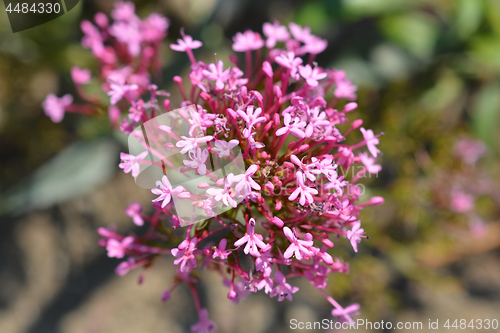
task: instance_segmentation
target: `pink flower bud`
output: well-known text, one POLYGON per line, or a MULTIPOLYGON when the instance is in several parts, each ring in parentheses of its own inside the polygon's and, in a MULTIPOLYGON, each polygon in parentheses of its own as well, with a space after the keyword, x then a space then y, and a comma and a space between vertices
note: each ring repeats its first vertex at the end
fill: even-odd
POLYGON ((262 69, 266 76, 270 78, 274 77, 273 76, 273 71, 271 66, 269 62, 265 61, 263 63, 262 69))
POLYGON ((301 153, 307 151, 309 149, 309 145, 307 144, 303 144, 305 145, 300 146, 298 150, 297 149, 297 153, 301 153))
POLYGON ((168 290, 164 292, 161 300, 163 301, 161 302, 167 302, 165 301, 169 300, 170 296, 170 291, 168 290))
POLYGON ((181 84, 182 82, 182 78, 179 76, 174 76, 173 79, 173 81, 177 83, 177 84, 181 84))
POLYGON ((351 103, 346 104, 343 110, 343 112, 348 112, 352 111, 358 107, 358 104, 354 102, 349 102, 351 103))
POLYGON ((277 211, 281 210, 282 206, 282 202, 280 201, 278 201, 275 206, 275 208, 277 211))
POLYGON ((332 242, 328 239, 322 239, 323 245, 324 243, 327 247, 331 248, 334 247, 334 243, 332 242))
POLYGON ((107 17, 104 13, 100 12, 99 12, 95 14, 94 19, 97 25, 102 29, 106 28, 107 27, 109 22, 107 17))
POLYGON ((273 117, 273 120, 275 127, 278 127, 280 123, 280 118, 279 114, 275 113, 273 117))
POLYGON ((282 96, 282 92, 280 87, 278 86, 274 86, 274 94, 278 101, 279 103, 281 100, 282 96))
POLYGON ((170 107, 170 100, 166 99, 167 100, 164 100, 163 104, 166 109, 170 111, 171 110, 170 107))
POLYGON ((262 152, 261 156, 263 159, 267 159, 269 156, 266 152, 262 152))
POLYGON ((362 126, 363 122, 363 120, 359 119, 356 120, 352 122, 354 123, 351 124, 351 128, 354 129, 356 129, 362 126))
POLYGON ((377 197, 372 197, 370 200, 371 205, 376 206, 382 205, 384 202, 384 198, 379 196, 375 196, 377 197))
POLYGON ((231 300, 236 298, 237 294, 234 289, 231 289, 228 294, 228 299, 230 299, 231 300))
POLYGON ((282 228, 284 224, 283 220, 282 220, 279 218, 275 216, 274 218, 273 216, 272 223, 281 228, 282 228))
POLYGON ((217 186, 222 186, 226 183, 225 182, 224 178, 221 178, 217 180, 216 183, 217 186))
POLYGON ((210 186, 208 182, 203 182, 197 185, 197 187, 201 189, 204 189, 209 187, 210 186))

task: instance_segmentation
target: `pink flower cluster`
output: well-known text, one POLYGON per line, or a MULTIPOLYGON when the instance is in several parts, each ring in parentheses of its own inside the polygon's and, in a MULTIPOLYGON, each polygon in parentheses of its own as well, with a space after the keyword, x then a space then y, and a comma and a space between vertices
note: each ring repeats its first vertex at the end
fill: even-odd
MULTIPOLYGON (((228 298, 235 302, 260 289, 271 297, 291 300, 298 288, 287 283, 293 277, 303 277, 322 293, 333 306, 332 315, 349 322, 360 306, 354 305, 344 308, 323 291, 330 273, 348 273, 348 264, 329 254, 336 241, 339 246, 349 240, 357 253, 360 241, 368 237, 360 226, 359 211, 368 206, 383 204, 383 197, 373 197, 361 204, 362 189, 357 183, 366 174, 377 174, 381 168, 377 163, 379 135, 362 127, 362 120, 349 121, 348 114, 356 108, 356 87, 347 79, 344 71, 319 67, 314 61, 315 55, 326 50, 327 41, 311 34, 310 29, 293 23, 287 27, 275 22, 263 25, 264 35, 248 30, 233 37, 233 51, 245 53, 245 70, 240 69, 237 56, 230 57, 232 64, 219 60, 209 63, 197 61, 193 52, 203 44, 183 32, 171 49, 186 53, 192 63, 187 86, 181 77, 173 78, 183 99, 180 107, 194 105, 186 119, 190 123, 189 135, 178 137, 170 126, 160 125, 158 131, 176 141, 165 146, 184 157, 182 172, 193 171, 209 178, 211 182, 197 184, 204 194, 198 195, 183 186, 174 186, 166 174, 157 180, 152 215, 135 202, 126 208, 126 212, 137 226, 149 226, 144 236, 120 235, 111 230, 100 228, 101 245, 107 249, 110 257, 129 257, 116 268, 120 276, 137 267, 148 268, 158 255, 173 255, 178 277, 173 286, 162 295, 165 301, 178 283, 185 283, 192 293, 201 322, 191 327, 197 333, 216 330, 199 301, 197 289, 198 275, 192 274, 199 266, 217 271, 229 288, 228 298), (246 172, 218 178, 211 172, 209 156, 230 157, 236 145, 241 148, 246 172), (203 222, 186 226, 184 239, 177 239, 172 229, 188 224, 175 213, 173 199, 187 201, 206 211, 209 218, 203 222), (362 141, 348 144, 345 136, 357 130, 362 141), (223 214, 214 214, 215 207, 228 207, 223 214), (359 171, 351 176, 346 170, 356 166, 359 171), (164 228, 163 220, 172 221, 172 228, 164 228), (245 254, 250 260, 240 260, 245 254)), ((112 124, 120 122, 120 130, 129 135, 136 126, 154 118, 162 112, 161 106, 171 112, 169 95, 151 83, 151 75, 158 67, 159 44, 166 35, 168 20, 156 13, 141 21, 135 14, 133 4, 118 2, 112 12, 113 24, 101 13, 95 15, 96 26, 86 20, 81 24, 84 34, 83 45, 90 49, 99 63, 99 76, 103 90, 111 97, 108 108, 112 124)), ((68 96, 60 100, 50 94, 44 105, 45 112, 59 122, 65 109, 92 115, 102 106, 93 96, 86 96, 78 87, 92 79, 86 70, 76 69, 72 72, 79 96, 88 103, 76 106, 68 96)), ((136 156, 122 152, 120 168, 136 177, 142 164, 148 163, 145 152, 136 156)))

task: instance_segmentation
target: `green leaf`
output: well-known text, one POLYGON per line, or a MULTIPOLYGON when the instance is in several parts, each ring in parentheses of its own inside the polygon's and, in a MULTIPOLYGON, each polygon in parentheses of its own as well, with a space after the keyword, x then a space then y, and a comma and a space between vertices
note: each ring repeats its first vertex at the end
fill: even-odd
POLYGON ((41 167, 32 175, 2 196, 4 199, 0 208, 0 214, 10 213, 15 214, 21 214, 32 210, 45 208, 89 192, 93 189, 110 179, 115 174, 118 154, 118 148, 115 142, 107 139, 96 142, 86 143, 79 142, 71 145, 41 167))
POLYGON ((476 135, 487 144, 494 149, 499 147, 500 138, 498 128, 500 124, 500 84, 496 82, 483 86, 477 94, 471 109, 471 115, 473 123, 473 128, 476 135))
POLYGON ((457 3, 455 21, 455 29, 459 38, 462 40, 465 40, 471 36, 478 28, 480 24, 482 19, 483 9, 482 1, 478 0, 458 0, 457 3))
POLYGON ((385 18, 381 21, 381 29, 389 38, 406 49, 415 56, 421 59, 427 59, 432 55, 438 35, 438 25, 435 19, 427 14, 412 12, 414 13, 408 13, 390 16, 385 18))

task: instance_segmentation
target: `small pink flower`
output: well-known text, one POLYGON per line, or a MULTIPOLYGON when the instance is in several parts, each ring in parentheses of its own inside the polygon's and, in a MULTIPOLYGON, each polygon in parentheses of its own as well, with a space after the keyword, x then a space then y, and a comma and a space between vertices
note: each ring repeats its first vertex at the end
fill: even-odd
POLYGON ((42 104, 42 108, 43 108, 46 115, 51 118, 52 121, 56 123, 61 122, 64 117, 65 112, 65 108, 71 104, 73 100, 73 96, 69 94, 63 96, 63 97, 59 98, 54 94, 50 93, 46 98, 42 104))
POLYGON ((202 253, 200 250, 196 250, 196 246, 198 241, 196 236, 189 241, 185 239, 178 247, 171 250, 172 255, 178 258, 174 262, 175 266, 176 265, 180 264, 180 272, 186 273, 197 266, 197 263, 195 255, 202 253))
POLYGON ((306 178, 307 178, 311 181, 315 181, 316 179, 315 171, 316 164, 312 163, 313 164, 304 164, 300 159, 299 161, 298 157, 292 154, 289 159, 300 168, 304 174, 306 178))
POLYGON ((295 56, 294 52, 290 51, 289 52, 281 54, 275 58, 275 62, 280 65, 286 68, 290 69, 290 73, 291 77, 297 80, 299 79, 298 68, 300 64, 302 64, 303 60, 299 57, 295 57, 295 56))
POLYGON ((169 20, 165 18, 165 17, 161 15, 156 13, 151 13, 146 19, 141 22, 140 30, 142 35, 142 39, 147 42, 154 42, 159 41, 166 36, 166 33, 169 26, 169 20))
POLYGON ((311 31, 310 27, 305 27, 303 28, 299 25, 293 22, 290 22, 289 25, 290 30, 294 38, 299 41, 306 43, 311 37, 311 31))
POLYGON ((171 184, 166 175, 164 175, 161 181, 157 181, 156 184, 157 188, 151 190, 152 194, 159 195, 159 197, 151 201, 156 202, 162 201, 161 208, 164 208, 171 200, 171 196, 176 196, 180 198, 189 198, 190 196, 189 192, 185 192, 185 188, 182 186, 177 186, 174 190, 171 185, 171 184))
POLYGON ((172 44, 170 45, 171 49, 176 50, 174 51, 184 52, 187 50, 197 49, 201 47, 203 45, 201 41, 195 40, 190 36, 189 35, 185 35, 182 33, 182 39, 177 39, 177 44, 172 44))
POLYGON ((331 311, 332 316, 338 316, 339 318, 339 322, 343 323, 344 322, 349 322, 349 316, 354 315, 359 315, 359 313, 360 305, 356 303, 352 304, 345 308, 341 309, 336 308, 331 311))
POLYGON ((361 162, 365 167, 368 172, 372 174, 376 174, 383 168, 379 165, 377 164, 373 164, 375 163, 375 159, 371 157, 369 157, 367 153, 360 153, 359 156, 361 162))
POLYGON ((337 178, 337 171, 336 173, 337 164, 334 163, 334 160, 332 155, 327 155, 321 160, 319 160, 315 157, 312 158, 312 162, 316 164, 316 169, 310 171, 315 174, 320 174, 320 173, 324 174, 327 178, 327 179, 331 181, 336 178, 337 178))
POLYGON ((217 249, 217 247, 214 248, 214 252, 212 258, 214 259, 218 257, 223 260, 227 259, 231 251, 227 251, 226 248, 227 244, 227 240, 226 238, 222 238, 217 249))
POLYGON ((267 120, 266 117, 260 117, 258 116, 262 113, 262 109, 260 107, 254 110, 254 106, 248 106, 246 110, 246 114, 244 111, 238 110, 237 112, 239 116, 245 120, 247 127, 243 130, 243 134, 246 139, 250 136, 255 125, 261 123, 265 122, 267 120))
POLYGON ((237 208, 237 202, 233 199, 234 194, 231 189, 232 184, 234 175, 231 173, 224 179, 224 188, 210 188, 206 190, 207 194, 213 197, 212 200, 219 202, 221 200, 223 204, 227 206, 231 205, 233 208, 237 208))
POLYGON ((196 150, 191 150, 188 152, 188 156, 189 156, 191 160, 183 160, 184 165, 197 170, 197 171, 200 175, 204 175, 207 173, 206 162, 207 158, 208 160, 209 153, 207 149, 202 149, 198 147, 196 150))
POLYGON ((269 265, 263 269, 263 278, 259 281, 257 285, 257 289, 260 290, 264 289, 265 293, 267 294, 272 293, 273 289, 274 283, 273 279, 271 277, 272 269, 269 265))
POLYGON ((301 171, 297 171, 296 173, 296 177, 299 187, 297 187, 293 193, 289 196, 289 201, 293 201, 300 195, 299 203, 303 206, 310 204, 315 201, 314 200, 312 196, 313 194, 318 194, 318 191, 305 185, 304 180, 305 182, 304 175, 301 171))
POLYGON ((286 283, 286 279, 282 273, 278 270, 275 275, 275 280, 277 284, 277 285, 273 290, 270 295, 271 298, 279 294, 278 301, 283 301, 285 297, 286 298, 290 301, 292 301, 292 294, 297 292, 300 289, 297 287, 293 287, 289 285, 291 284, 286 283))
POLYGON ((274 48, 277 42, 282 41, 286 41, 290 38, 290 34, 285 26, 280 25, 278 21, 274 21, 273 24, 269 23, 263 23, 263 34, 267 37, 266 44, 266 48, 274 48))
POLYGON ((145 151, 136 156, 123 153, 119 154, 122 161, 123 162, 119 164, 119 168, 123 169, 125 173, 129 173, 130 172, 133 177, 137 177, 139 175, 140 171, 140 161, 144 160, 148 154, 148 153, 149 152, 145 151))
POLYGON ((138 18, 135 14, 135 4, 132 2, 126 2, 120 1, 116 3, 114 7, 115 7, 111 13, 112 18, 117 21, 126 21, 135 20, 138 18))
POLYGON ((233 38, 234 43, 232 49, 237 52, 242 52, 254 50, 262 48, 264 46, 264 42, 261 37, 259 33, 247 30, 243 33, 237 33, 233 38))
POLYGON ((216 140, 214 145, 215 147, 211 150, 218 152, 219 157, 229 156, 232 149, 238 145, 239 141, 235 139, 233 139, 228 142, 221 140, 216 140))
POLYGON ((324 51, 327 47, 328 43, 327 41, 316 36, 310 36, 308 40, 304 43, 306 44, 297 51, 301 54, 303 54, 308 53, 316 55, 324 51))
POLYGON ((306 126, 306 122, 300 120, 300 118, 296 117, 294 119, 292 123, 292 118, 290 114, 286 113, 284 116, 284 127, 281 128, 276 131, 276 136, 280 136, 285 134, 289 132, 293 133, 296 136, 300 138, 304 138, 305 134, 303 130, 306 126))
POLYGON ((135 239, 131 236, 127 236, 129 237, 126 237, 121 241, 112 238, 107 240, 106 250, 108 251, 107 255, 111 258, 114 257, 118 258, 122 258, 125 256, 125 252, 129 245, 133 243, 135 239))
POLYGON ((339 99, 343 98, 349 100, 356 100, 357 97, 355 93, 358 89, 357 86, 353 85, 351 81, 345 79, 336 82, 336 87, 334 93, 335 97, 339 98, 339 99))
POLYGON ((301 260, 304 258, 305 260, 310 259, 308 258, 315 254, 309 250, 313 245, 313 238, 311 234, 307 233, 304 238, 304 240, 298 240, 294 232, 290 228, 285 226, 283 229, 284 234, 291 243, 283 255, 286 259, 290 258, 294 255, 297 260, 301 260))
POLYGON ((211 141, 214 137, 209 135, 210 136, 199 137, 195 137, 193 138, 189 137, 181 136, 181 140, 176 143, 176 147, 183 148, 179 153, 184 154, 189 151, 198 148, 200 143, 205 143, 211 141))
POLYGON ((356 217, 351 215, 353 208, 348 199, 346 199, 342 201, 343 202, 337 201, 334 205, 335 209, 332 211, 327 212, 329 213, 336 216, 342 220, 345 221, 353 221, 356 217))
POLYGON ((209 320, 208 317, 208 313, 206 309, 202 309, 199 314, 200 316, 200 321, 197 323, 191 326, 191 330, 192 332, 201 333, 209 333, 217 330, 217 328, 216 324, 209 320))
POLYGON ((366 144, 368 148, 368 149, 373 156, 373 157, 377 157, 377 154, 381 151, 375 145, 379 144, 379 140, 374 134, 372 130, 366 130, 362 127, 361 126, 360 130, 362 133, 366 144))
POLYGON ((139 29, 139 21, 135 20, 130 21, 118 21, 113 24, 109 29, 109 33, 117 39, 118 41, 127 45, 127 49, 130 55, 135 57, 140 54, 141 48, 142 36, 139 29))
POLYGON ((141 215, 142 209, 142 207, 139 203, 135 202, 131 203, 133 204, 128 205, 125 209, 125 213, 133 219, 134 224, 138 226, 142 226, 144 223, 144 221, 141 215))
POLYGON ((358 251, 357 244, 361 242, 361 239, 366 237, 367 236, 363 236, 364 232, 364 229, 360 228, 361 223, 360 222, 357 222, 353 223, 352 229, 347 231, 347 238, 349 239, 354 250, 356 252, 358 251))
POLYGON ((257 247, 262 249, 266 249, 267 245, 262 241, 263 239, 262 235, 254 233, 255 225, 255 221, 252 217, 247 224, 247 234, 234 243, 234 247, 239 247, 246 243, 244 250, 245 255, 249 253, 256 257, 260 257, 260 253, 257 247))
POLYGON ((77 66, 75 66, 71 68, 71 76, 74 83, 78 85, 85 84, 89 83, 91 79, 91 73, 89 69, 83 69, 77 66))
POLYGON ((110 97, 111 95, 110 101, 112 105, 114 105, 123 98, 126 94, 128 92, 136 90, 139 88, 137 84, 126 85, 126 84, 111 83, 110 86, 111 90, 107 93, 110 97))
POLYGON ((251 178, 256 173, 259 168, 258 165, 253 164, 246 170, 245 174, 241 174, 233 177, 234 182, 238 182, 235 188, 236 191, 245 197, 251 192, 252 188, 256 190, 260 190, 261 186, 251 178))
POLYGON ((327 73, 323 72, 321 72, 319 68, 315 66, 313 69, 308 63, 306 66, 303 66, 299 65, 298 68, 300 75, 305 79, 307 84, 312 87, 314 87, 318 85, 318 81, 327 77, 327 73))
POLYGON ((216 81, 216 85, 217 89, 222 90, 223 90, 227 81, 229 77, 230 72, 230 68, 223 70, 223 63, 220 59, 217 64, 218 65, 213 64, 213 63, 208 66, 208 70, 203 70, 203 74, 207 79, 211 80, 216 81))

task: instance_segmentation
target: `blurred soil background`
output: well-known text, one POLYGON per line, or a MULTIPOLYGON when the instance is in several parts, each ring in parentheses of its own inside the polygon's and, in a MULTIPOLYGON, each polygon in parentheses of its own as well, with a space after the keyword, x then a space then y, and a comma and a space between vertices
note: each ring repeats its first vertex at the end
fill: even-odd
MULTIPOLYGON (((332 253, 350 263, 350 274, 330 276, 328 292, 343 304, 361 303, 361 318, 373 321, 419 321, 461 319, 500 319, 500 62, 500 0, 314 0, 308 1, 164 0, 135 2, 140 17, 157 10, 172 21, 163 50, 163 79, 157 84, 174 94, 178 91, 171 84, 171 77, 187 73, 188 58, 167 47, 179 37, 181 27, 205 44, 196 57, 209 62, 215 52, 224 61, 231 52, 231 37, 247 28, 261 32, 263 22, 279 19, 282 25, 291 21, 311 27, 312 32, 329 40, 328 49, 316 58, 321 66, 343 69, 359 88, 357 113, 374 132, 384 131, 381 144, 383 170, 378 177, 366 180, 367 192, 385 197, 386 204, 363 211, 363 227, 372 238, 361 243, 359 252, 355 255, 346 240, 338 240, 332 253), (468 187, 487 189, 477 194, 476 209, 483 230, 477 233, 465 216, 449 212, 449 191, 458 176, 468 187), (452 150, 456 142, 463 138, 480 139, 487 147, 487 153, 475 164, 475 178, 460 166, 452 150)), ((124 138, 110 130, 106 116, 92 119, 68 113, 61 124, 54 124, 43 114, 40 104, 48 93, 75 93, 68 72, 75 65, 97 70, 88 50, 81 48, 79 22, 102 10, 109 15, 113 2, 87 0, 65 15, 49 23, 13 35, 2 4, 0 19, 0 333, 185 333, 198 319, 187 290, 178 288, 167 303, 161 303, 162 292, 170 286, 174 272, 171 258, 165 258, 144 274, 142 284, 138 284, 142 271, 133 271, 121 278, 113 273, 120 260, 107 258, 105 250, 98 246, 97 228, 113 225, 121 232, 133 231, 133 223, 122 211, 134 200, 147 205, 153 195, 135 185, 133 179, 117 169, 119 152, 127 150, 124 138)), ((201 296, 220 332, 291 332, 289 320, 312 321, 330 318, 331 305, 305 281, 290 280, 301 288, 292 302, 279 302, 260 292, 234 306, 226 297, 227 290, 218 276, 205 271, 201 296)))

